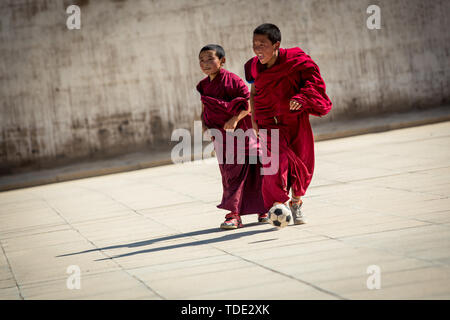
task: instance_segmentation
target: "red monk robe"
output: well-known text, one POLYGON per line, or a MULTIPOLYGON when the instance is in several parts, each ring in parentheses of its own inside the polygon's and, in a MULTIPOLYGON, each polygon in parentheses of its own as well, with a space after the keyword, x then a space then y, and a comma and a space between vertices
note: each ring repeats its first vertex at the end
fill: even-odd
MULTIPOLYGON (((322 116, 328 113, 332 108, 332 104, 326 93, 325 84, 320 74, 319 68, 307 54, 299 48, 284 49, 280 48, 278 57, 274 65, 268 68, 260 63, 257 57, 250 59, 245 65, 245 72, 247 81, 254 84, 256 93, 254 97, 254 117, 260 129, 267 129, 268 135, 266 142, 270 156, 277 156, 270 154, 270 130, 279 128, 279 169, 277 173, 272 175, 264 175, 262 189, 266 209, 270 208, 276 202, 285 202, 289 200, 289 189, 292 188, 294 196, 303 196, 312 179, 314 168, 314 139, 309 120, 309 115, 322 116), (303 106, 297 111, 290 111, 289 100, 297 100, 303 106)), ((271 167, 269 163, 263 167, 271 167)))
MULTIPOLYGON (((247 110, 248 106, 249 91, 243 80, 236 75, 222 68, 211 82, 208 76, 198 83, 197 89, 201 95, 201 99, 204 106, 202 117, 206 127, 221 130, 223 140, 223 145, 217 145, 217 138, 214 145, 216 150, 216 155, 223 154, 216 148, 222 148, 224 157, 226 153, 226 132, 223 128, 226 121, 238 114, 243 110, 247 110)), ((222 176, 223 194, 222 201, 217 207, 223 209, 229 210, 240 215, 259 213, 266 213, 261 191, 262 178, 260 174, 261 164, 248 164, 248 152, 249 146, 246 142, 244 151, 247 156, 244 164, 237 164, 237 152, 236 152, 233 164, 226 164, 224 159, 219 165, 220 171, 222 176)), ((250 115, 247 115, 237 123, 236 130, 241 128, 244 132, 248 129, 252 127, 250 115)), ((234 149, 236 151, 237 144, 235 140, 234 149)))

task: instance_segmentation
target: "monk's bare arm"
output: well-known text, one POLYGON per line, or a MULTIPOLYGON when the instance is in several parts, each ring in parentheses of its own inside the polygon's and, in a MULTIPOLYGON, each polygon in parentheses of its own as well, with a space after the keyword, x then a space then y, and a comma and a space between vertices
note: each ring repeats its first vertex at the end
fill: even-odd
POLYGON ((256 93, 256 91, 254 85, 255 84, 251 84, 250 96, 249 103, 249 112, 251 112, 251 119, 253 128, 255 131, 257 135, 259 130, 259 129, 254 116, 254 97, 256 93))
POLYGON ((224 129, 227 130, 234 130, 240 120, 249 114, 249 111, 247 110, 242 110, 239 114, 230 118, 224 125, 224 129))
POLYGON ((248 110, 243 110, 236 116, 237 118, 237 122, 238 122, 243 118, 248 115, 250 111, 249 112, 249 108, 248 110))

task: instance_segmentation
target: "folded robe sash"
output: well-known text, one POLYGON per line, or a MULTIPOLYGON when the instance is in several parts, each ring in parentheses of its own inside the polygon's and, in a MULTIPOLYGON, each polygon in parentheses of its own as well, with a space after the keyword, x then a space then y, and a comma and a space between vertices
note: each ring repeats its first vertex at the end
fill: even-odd
MULTIPOLYGON (((216 139, 214 145, 218 156, 227 152, 226 146, 227 140, 227 136, 231 136, 231 133, 227 132, 223 129, 224 124, 232 117, 237 115, 242 111, 248 109, 248 100, 242 97, 238 97, 228 102, 224 100, 206 96, 201 96, 201 100, 204 105, 204 109, 202 115, 203 120, 208 128, 212 128, 220 130, 222 134, 222 145, 218 145, 216 139), (222 148, 222 153, 220 152, 218 148, 222 148)), ((250 156, 256 156, 259 154, 258 143, 253 131, 247 131, 252 128, 250 115, 248 115, 240 120, 237 125, 235 130, 241 129, 248 134, 245 143, 242 140, 240 145, 236 138, 232 137, 234 142, 234 148, 232 149, 234 153, 236 162, 236 156, 243 155, 250 156), (243 146, 243 148, 238 148, 239 146, 243 146)))
POLYGON ((242 110, 247 110, 248 104, 247 99, 242 97, 238 97, 234 99, 229 102, 219 99, 207 96, 201 96, 201 100, 204 105, 204 110, 202 116, 206 126, 209 128, 214 128, 219 129, 223 128, 224 124, 232 117, 238 115, 242 110))

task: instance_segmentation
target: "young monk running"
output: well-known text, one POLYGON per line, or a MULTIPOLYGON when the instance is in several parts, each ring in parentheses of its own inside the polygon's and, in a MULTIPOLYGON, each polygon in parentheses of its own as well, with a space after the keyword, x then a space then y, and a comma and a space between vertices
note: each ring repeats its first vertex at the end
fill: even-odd
POLYGON ((258 221, 264 223, 268 222, 268 215, 265 209, 261 191, 262 178, 260 174, 261 164, 249 164, 249 142, 245 143, 243 150, 239 150, 233 136, 233 149, 235 153, 231 163, 225 159, 227 138, 236 128, 245 131, 252 128, 251 118, 249 114, 250 110, 248 106, 249 92, 247 87, 241 78, 223 68, 225 61, 225 51, 220 45, 207 45, 201 49, 199 56, 200 69, 208 76, 197 84, 197 89, 201 95, 202 107, 202 122, 205 128, 220 130, 222 139, 214 139, 214 146, 219 162, 219 166, 222 177, 223 193, 222 202, 217 207, 231 211, 225 216, 225 220, 221 225, 221 229, 234 229, 242 227, 241 215, 258 213, 258 221), (236 161, 240 152, 244 152, 246 156, 245 161, 236 161))
MULTIPOLYGON (((252 124, 256 132, 262 128, 267 129, 267 137, 265 142, 269 153, 271 144, 271 130, 279 129, 279 169, 277 173, 263 176, 262 191, 266 209, 279 204, 284 205, 289 200, 289 208, 292 213, 294 224, 302 224, 306 222, 305 218, 301 211, 302 199, 311 181, 314 168, 314 141, 308 115, 322 116, 328 113, 332 108, 332 104, 326 93, 326 88, 318 67, 310 57, 298 47, 287 49, 280 48, 281 36, 279 28, 272 24, 262 24, 255 29, 253 35, 253 50, 256 55, 245 64, 245 72, 247 81, 252 83, 250 100, 252 124), (291 188, 292 198, 288 195, 291 188)), ((264 164, 264 169, 271 164, 264 164)))

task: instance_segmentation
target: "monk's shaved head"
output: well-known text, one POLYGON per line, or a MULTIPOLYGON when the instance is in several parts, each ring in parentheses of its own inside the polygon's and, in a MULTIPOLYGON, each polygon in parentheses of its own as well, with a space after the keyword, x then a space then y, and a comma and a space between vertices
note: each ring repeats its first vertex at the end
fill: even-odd
POLYGON ((207 51, 211 50, 215 52, 217 57, 220 59, 223 59, 221 58, 225 57, 225 52, 222 46, 215 44, 208 44, 201 49, 199 54, 203 52, 203 51, 207 51))

